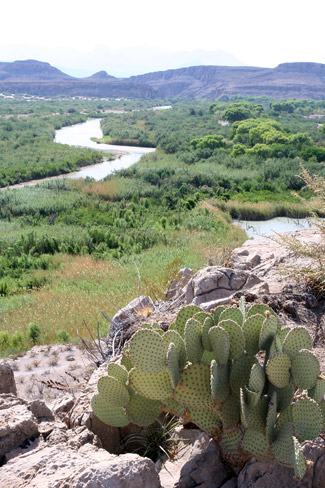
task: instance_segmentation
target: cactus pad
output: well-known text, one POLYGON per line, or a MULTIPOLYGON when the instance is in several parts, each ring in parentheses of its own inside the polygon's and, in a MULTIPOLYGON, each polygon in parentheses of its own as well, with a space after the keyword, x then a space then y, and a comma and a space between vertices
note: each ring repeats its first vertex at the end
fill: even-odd
POLYGON ((127 371, 129 371, 134 367, 132 363, 130 358, 129 357, 129 352, 123 352, 122 358, 121 361, 121 366, 125 367, 127 371))
POLYGON ((306 471, 306 462, 300 445, 297 439, 293 438, 294 446, 294 455, 293 464, 295 476, 298 480, 302 480, 306 471))
POLYGON ((314 400, 307 397, 298 399, 292 406, 292 415, 295 433, 299 441, 302 442, 306 440, 311 440, 317 437, 320 433, 322 429, 322 414, 319 406, 314 400))
POLYGON ((267 416, 268 406, 269 401, 267 396, 262 396, 259 401, 254 407, 249 407, 247 410, 247 422, 248 428, 258 431, 263 432, 265 431, 266 420, 267 416))
POLYGON ((216 361, 212 361, 211 366, 210 372, 210 376, 212 399, 216 402, 223 402, 228 398, 229 394, 230 385, 229 384, 229 379, 230 369, 229 364, 225 365, 217 365, 216 361))
POLYGON ((261 460, 269 458, 269 444, 267 439, 265 435, 260 432, 256 431, 252 429, 248 429, 245 433, 242 442, 242 446, 243 450, 252 454, 252 456, 256 457, 261 460))
POLYGON ((115 378, 120 381, 123 385, 126 385, 128 378, 128 371, 125 366, 122 365, 122 366, 116 363, 110 363, 108 366, 107 370, 108 376, 111 376, 115 378))
POLYGON ((275 391, 277 395, 277 408, 278 412, 281 412, 287 408, 292 402, 294 396, 295 388, 292 380, 291 378, 289 384, 287 387, 283 388, 278 388, 274 387, 270 382, 268 392, 269 396, 271 397, 273 392, 275 391))
POLYGON ((167 354, 167 371, 170 377, 172 384, 174 388, 176 387, 180 379, 179 364, 179 357, 177 349, 173 342, 169 346, 167 354))
POLYGON ((233 427, 229 428, 223 429, 223 434, 220 442, 221 446, 224 451, 237 451, 242 441, 243 437, 243 435, 241 431, 238 427, 233 427))
POLYGON ((94 413, 99 420, 108 425, 115 427, 124 427, 130 423, 130 422, 123 408, 121 407, 113 407, 108 405, 99 393, 92 398, 91 405, 94 413))
POLYGON ((306 349, 302 349, 304 350, 299 351, 296 356, 292 362, 292 372, 293 378, 295 383, 298 388, 305 389, 309 390, 315 386, 320 370, 319 362, 312 352, 306 349))
POLYGON ((280 431, 281 429, 284 424, 289 423, 293 425, 292 408, 291 404, 287 409, 283 410, 279 415, 276 422, 276 436, 280 431))
POLYGON ((284 353, 279 352, 274 355, 268 360, 266 368, 266 373, 269 381, 275 386, 279 388, 284 388, 289 385, 290 377, 291 362, 288 356, 284 353))
POLYGON ((150 374, 134 368, 129 372, 129 382, 131 387, 140 395, 153 400, 159 400, 163 401, 167 397, 171 396, 173 389, 168 373, 165 370, 158 374, 150 374))
POLYGON ((212 361, 217 359, 215 353, 211 351, 204 350, 203 354, 201 358, 201 362, 208 364, 210 367, 211 361, 212 361))
POLYGON ((186 409, 185 407, 177 402, 172 397, 168 397, 163 400, 162 405, 162 410, 168 412, 169 412, 180 417, 182 417, 185 415, 186 409))
POLYGON ((283 342, 283 351, 289 356, 292 361, 301 349, 305 349, 312 350, 312 339, 308 331, 303 327, 297 327, 290 330, 286 336, 283 342))
POLYGON ((116 407, 121 407, 127 405, 130 399, 129 393, 126 387, 120 381, 113 377, 109 376, 104 376, 99 379, 98 384, 98 391, 102 398, 110 405, 116 407))
POLYGON ((275 459, 281 464, 287 467, 293 467, 294 461, 294 442, 293 433, 294 431, 292 423, 286 422, 279 428, 276 438, 272 446, 272 450, 274 454, 275 459))
POLYGON ((160 405, 159 401, 153 400, 143 397, 139 395, 133 395, 129 403, 126 408, 126 412, 127 416, 131 422, 139 426, 147 426, 153 423, 158 417, 160 413, 160 405))
POLYGON ((218 325, 224 329, 228 333, 230 340, 230 353, 229 355, 230 359, 236 359, 240 357, 243 352, 245 348, 245 337, 242 328, 235 322, 231 320, 223 320, 225 321, 220 321, 218 325))
POLYGON ((256 392, 252 391, 246 387, 245 386, 244 391, 246 400, 248 407, 255 407, 260 399, 261 395, 261 392, 256 392))
POLYGON ((178 385, 173 396, 177 402, 184 405, 188 408, 201 409, 212 405, 212 401, 210 383, 210 368, 207 364, 201 363, 195 363, 187 365, 183 372, 180 383, 178 385))
POLYGON ((257 359, 245 353, 243 353, 241 357, 235 361, 234 361, 231 369, 230 378, 230 385, 233 392, 238 395, 241 388, 248 384, 251 370, 252 366, 257 363, 257 359))
POLYGON ((275 437, 275 427, 277 416, 277 396, 275 391, 274 391, 271 398, 270 402, 268 406, 268 410, 266 422, 266 436, 268 440, 269 443, 272 443, 275 437))
POLYGON ((259 339, 261 330, 265 317, 259 314, 255 314, 248 317, 245 321, 243 325, 243 329, 245 338, 245 348, 248 353, 254 355, 258 353, 260 349, 259 348, 259 339))
POLYGON ((185 345, 184 341, 178 332, 177 332, 173 330, 169 330, 162 336, 165 344, 166 350, 167 351, 170 344, 170 343, 174 343, 178 352, 179 356, 179 366, 181 369, 185 366, 186 362, 186 356, 185 345))
POLYGON ((273 316, 274 315, 269 315, 264 321, 260 332, 259 343, 259 349, 264 350, 268 350, 272 343, 275 337, 278 330, 279 324, 278 318, 273 316))
POLYGON ((202 430, 212 437, 216 436, 219 431, 221 427, 221 423, 220 418, 216 412, 211 410, 205 409, 189 409, 188 413, 190 421, 195 424, 202 430))
POLYGON ((219 318, 222 312, 227 309, 227 307, 223 305, 219 306, 217 306, 212 312, 211 314, 214 321, 214 323, 216 326, 219 322, 219 318))
POLYGON ((276 316, 276 314, 273 309, 268 306, 264 304, 254 304, 249 310, 246 316, 247 318, 253 315, 257 314, 261 314, 264 318, 265 320, 265 312, 267 312, 272 315, 276 316))
POLYGON ((193 363, 199 362, 202 356, 204 349, 203 350, 202 339, 201 326, 200 322, 194 319, 195 318, 190 318, 187 322, 185 328, 184 335, 185 341, 185 345, 187 356, 189 361, 193 363))
POLYGON ((218 412, 222 420, 223 426, 224 428, 233 427, 237 424, 240 418, 240 404, 237 396, 231 394, 227 399, 222 405, 218 412))
POLYGON ((199 307, 194 305, 188 305, 190 306, 183 307, 179 312, 177 316, 176 320, 171 326, 169 330, 175 330, 180 334, 183 339, 184 337, 184 333, 185 327, 187 320, 193 317, 196 313, 204 311, 199 307))
POLYGON ((206 312, 202 311, 199 312, 198 312, 191 318, 193 318, 201 323, 202 326, 204 323, 206 318, 211 318, 212 321, 212 318, 210 314, 206 312))
POLYGON ((321 376, 319 378, 318 376, 315 386, 311 389, 310 389, 308 393, 310 398, 312 398, 318 403, 319 403, 323 400, 325 393, 325 378, 321 376))
POLYGON ((208 337, 213 351, 216 356, 218 362, 222 364, 227 364, 229 356, 230 350, 230 340, 229 335, 227 331, 221 327, 217 326, 213 326, 209 331, 208 337))
POLYGON ((158 332, 148 329, 139 329, 133 336, 130 342, 130 358, 134 366, 138 369, 146 373, 154 374, 158 374, 164 369, 165 365, 166 350, 164 341, 158 332))
POLYGON ((214 326, 214 322, 212 318, 213 317, 208 316, 205 320, 202 327, 202 342, 204 349, 208 351, 212 351, 213 350, 210 342, 209 335, 209 330, 214 326))
POLYGON ((225 320, 229 320, 229 319, 235 322, 239 325, 242 326, 243 322, 243 315, 241 311, 237 308, 231 307, 232 308, 227 308, 223 311, 221 313, 219 318, 219 322, 225 320))
POLYGON ((264 388, 265 380, 265 374, 264 370, 260 365, 259 363, 255 363, 252 367, 251 369, 248 386, 249 390, 253 392, 262 392, 264 388))

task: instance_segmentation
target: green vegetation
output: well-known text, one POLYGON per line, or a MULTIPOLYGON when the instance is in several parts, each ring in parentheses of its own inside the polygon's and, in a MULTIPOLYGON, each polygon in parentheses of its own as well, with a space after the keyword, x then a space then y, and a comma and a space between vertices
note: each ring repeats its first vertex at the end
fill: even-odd
MULTIPOLYGON (((304 189, 304 182, 297 176, 302 160, 309 172, 325 176, 323 157, 325 134, 319 120, 306 118, 311 114, 325 110, 323 101, 293 101, 276 103, 268 99, 210 103, 206 101, 171 101, 172 109, 163 111, 147 111, 149 102, 67 99, 0 99, 0 186, 33 178, 70 171, 81 165, 96 162, 103 155, 96 152, 53 143, 54 129, 90 118, 101 117, 105 138, 115 142, 157 146, 158 150, 143 157, 138 164, 98 182, 87 180, 52 180, 33 187, 0 191, 0 330, 8 334, 0 344, 1 353, 29 346, 28 327, 30 323, 40 324, 40 343, 64 341, 64 335, 57 336, 56 331, 64 328, 71 338, 76 338, 76 331, 84 318, 94 329, 99 321, 101 330, 107 333, 107 324, 100 318, 101 309, 113 316, 117 309, 104 296, 109 296, 119 308, 139 294, 150 293, 154 298, 162 297, 168 280, 183 266, 198 268, 208 264, 223 264, 232 248, 241 244, 245 238, 245 232, 231 226, 231 216, 263 219, 279 215, 305 216, 308 212, 298 197, 290 193, 294 190, 311 202, 314 197, 313 188, 304 189), (122 109, 124 113, 110 113, 112 109, 122 109)), ((317 214, 324 215, 324 209, 320 204, 317 214)))
POLYGON ((224 456, 231 465, 239 466, 252 457, 262 460, 275 460, 285 466, 293 468, 296 478, 302 479, 306 470, 306 463, 300 443, 314 439, 322 432, 325 412, 325 377, 320 375, 320 365, 312 351, 312 338, 304 327, 284 328, 274 311, 266 305, 253 305, 248 311, 245 306, 245 300, 240 300, 239 308, 220 306, 208 313, 196 306, 191 305, 181 309, 176 319, 167 332, 163 332, 158 325, 143 325, 125 346, 120 365, 112 364, 108 366, 108 375, 98 379, 98 393, 92 398, 92 408, 97 417, 108 425, 123 427, 131 423, 144 427, 153 424, 163 411, 185 418, 219 441, 224 456))

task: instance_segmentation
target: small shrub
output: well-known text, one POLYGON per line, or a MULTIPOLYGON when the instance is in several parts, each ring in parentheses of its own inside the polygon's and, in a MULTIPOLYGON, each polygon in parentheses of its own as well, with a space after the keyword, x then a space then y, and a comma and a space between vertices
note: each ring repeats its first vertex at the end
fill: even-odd
POLYGON ((2 351, 3 352, 10 347, 11 343, 10 336, 8 332, 6 331, 2 331, 4 332, 0 332, 0 347, 2 351))
POLYGON ((41 330, 40 325, 36 323, 29 323, 28 327, 28 331, 27 333, 28 337, 33 344, 35 345, 40 342, 41 330))
POLYGON ((21 333, 16 331, 13 335, 12 338, 12 346, 16 349, 22 349, 23 347, 24 341, 24 337, 21 333))
POLYGON ((70 341, 70 336, 68 332, 64 329, 61 329, 57 331, 57 337, 59 342, 61 343, 65 343, 70 341))

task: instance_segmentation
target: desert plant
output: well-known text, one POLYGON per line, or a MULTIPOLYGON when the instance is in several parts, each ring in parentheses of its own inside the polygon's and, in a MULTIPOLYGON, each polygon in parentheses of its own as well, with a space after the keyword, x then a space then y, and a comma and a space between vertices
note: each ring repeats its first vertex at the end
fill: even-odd
POLYGON ((21 332, 16 331, 12 336, 12 346, 16 349, 22 349, 23 347, 24 341, 24 337, 21 332))
POLYGON ((41 333, 41 329, 39 324, 35 323, 29 323, 28 326, 28 331, 27 333, 28 337, 34 345, 38 343, 40 339, 41 333))
POLYGON ((304 440, 316 438, 322 430, 325 413, 325 377, 321 376, 318 360, 312 353, 312 338, 304 327, 283 328, 279 319, 273 310, 265 305, 253 305, 248 311, 242 299, 238 308, 219 306, 210 314, 193 305, 182 308, 176 319, 167 332, 145 326, 138 330, 124 348, 120 364, 108 364, 108 375, 101 378, 98 383, 98 394, 92 398, 93 412, 106 424, 123 427, 131 422, 141 426, 147 426, 153 423, 162 412, 168 412, 192 422, 220 443, 224 458, 235 467, 239 467, 251 456, 261 460, 274 459, 284 466, 293 467, 297 478, 301 479, 305 474, 306 464, 300 444, 304 440))
POLYGON ((2 351, 2 352, 9 348, 11 344, 10 336, 8 332, 7 331, 4 331, 0 332, 0 347, 2 351))
POLYGON ((59 329, 57 332, 57 337, 59 341, 59 342, 64 343, 70 341, 70 336, 68 332, 64 329, 59 329))
POLYGON ((159 459, 161 460, 164 455, 171 459, 177 449, 178 441, 174 436, 175 430, 179 424, 178 420, 175 416, 171 416, 167 413, 162 420, 158 419, 154 424, 150 425, 145 434, 129 434, 123 441, 123 446, 126 451, 130 450, 144 457, 148 457, 155 462, 159 459))

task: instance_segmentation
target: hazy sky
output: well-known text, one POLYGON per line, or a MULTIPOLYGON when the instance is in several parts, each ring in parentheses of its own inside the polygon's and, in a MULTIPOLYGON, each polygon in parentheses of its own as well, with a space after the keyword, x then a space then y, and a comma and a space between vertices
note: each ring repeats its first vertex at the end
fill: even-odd
POLYGON ((0 61, 11 61, 15 59, 34 58, 38 47, 46 53, 45 48, 53 58, 58 59, 57 64, 64 64, 64 51, 92 52, 96 47, 113 49, 138 46, 166 48, 173 51, 190 51, 199 49, 209 51, 223 50, 229 53, 246 65, 273 67, 283 62, 306 61, 325 63, 324 33, 325 0, 201 0, 192 3, 188 0, 94 0, 90 1, 76 0, 11 0, 1 4, 0 61), (26 51, 30 52, 30 56, 26 56, 26 51))

